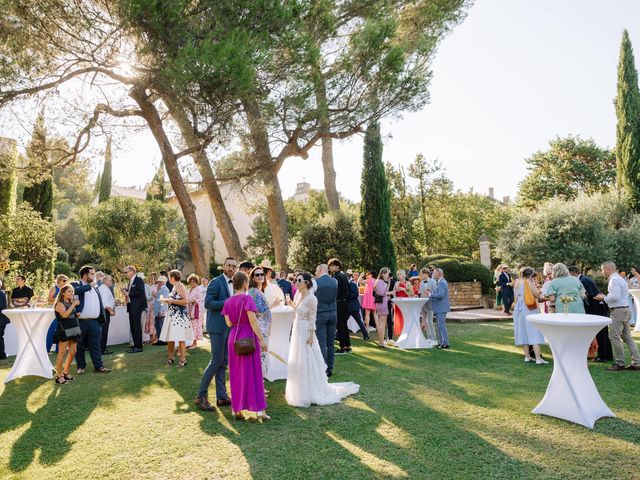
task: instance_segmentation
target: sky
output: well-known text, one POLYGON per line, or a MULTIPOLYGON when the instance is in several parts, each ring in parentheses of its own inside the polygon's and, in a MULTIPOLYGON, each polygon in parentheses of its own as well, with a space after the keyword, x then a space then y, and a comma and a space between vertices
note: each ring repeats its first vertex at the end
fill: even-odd
MULTIPOLYGON (((404 114, 402 118, 384 120, 381 127, 384 138, 383 159, 395 165, 408 165, 418 153, 441 162, 447 175, 459 190, 485 193, 494 186, 496 197, 515 196, 520 182, 527 173, 525 159, 548 146, 549 139, 570 134, 593 138, 600 147, 613 147, 615 143, 615 113, 613 103, 616 87, 618 57, 622 30, 628 28, 635 51, 637 64, 640 57, 640 0, 476 0, 466 19, 443 40, 432 64, 433 78, 430 89, 430 103, 418 112, 404 114)), ((160 159, 159 149, 147 129, 122 137, 114 150, 113 177, 118 186, 139 186, 147 184, 153 176, 160 159)), ((338 190, 346 198, 359 202, 362 161, 362 135, 334 143, 334 157, 338 190)), ((279 175, 284 197, 292 196, 298 181, 307 180, 313 188, 324 188, 319 146, 312 151, 309 159, 291 158, 286 161, 279 175)))

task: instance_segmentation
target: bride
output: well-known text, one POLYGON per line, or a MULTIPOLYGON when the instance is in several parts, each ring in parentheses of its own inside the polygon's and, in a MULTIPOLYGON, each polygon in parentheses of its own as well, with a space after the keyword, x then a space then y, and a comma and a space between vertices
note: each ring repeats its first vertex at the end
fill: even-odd
POLYGON ((287 304, 295 309, 296 315, 291 336, 287 380, 285 393, 286 401, 291 405, 299 407, 308 407, 312 404, 325 405, 339 403, 342 399, 359 391, 359 385, 352 382, 329 384, 326 373, 326 367, 315 332, 316 326, 317 297, 311 293, 312 279, 310 274, 302 271, 295 279, 299 294, 296 295, 295 303, 288 299, 287 304))

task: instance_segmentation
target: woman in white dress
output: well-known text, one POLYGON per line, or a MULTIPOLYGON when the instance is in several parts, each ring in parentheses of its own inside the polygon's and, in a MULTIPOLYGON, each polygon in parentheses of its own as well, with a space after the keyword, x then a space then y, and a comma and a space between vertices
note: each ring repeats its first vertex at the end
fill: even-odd
POLYGON ((166 342, 168 347, 168 358, 167 363, 170 367, 174 362, 174 352, 175 344, 178 343, 180 360, 177 366, 182 367, 186 366, 186 345, 192 345, 194 338, 190 317, 188 313, 187 306, 189 303, 188 294, 185 286, 180 282, 181 276, 181 272, 177 270, 170 270, 169 277, 170 283, 174 286, 168 297, 164 297, 159 301, 169 305, 167 317, 163 323, 162 330, 160 334, 160 340, 166 342))
POLYGON ((308 407, 312 404, 325 405, 340 403, 342 399, 359 391, 359 385, 352 382, 329 384, 326 373, 327 368, 321 352, 319 344, 315 334, 316 324, 317 298, 311 293, 312 279, 308 272, 297 273, 295 281, 299 293, 294 304, 289 298, 287 304, 295 309, 296 315, 292 330, 289 354, 288 372, 285 393, 287 403, 293 406, 302 407, 308 407))

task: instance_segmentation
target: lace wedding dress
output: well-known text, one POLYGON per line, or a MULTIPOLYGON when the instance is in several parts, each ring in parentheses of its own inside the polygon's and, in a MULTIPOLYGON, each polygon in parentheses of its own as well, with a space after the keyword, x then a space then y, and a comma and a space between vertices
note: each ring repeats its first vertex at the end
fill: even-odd
POLYGON ((285 395, 288 404, 299 407, 308 407, 312 404, 325 405, 340 403, 342 399, 359 391, 359 385, 352 382, 329 384, 326 374, 326 365, 323 358, 318 341, 315 335, 316 325, 317 298, 312 294, 308 294, 303 298, 296 298, 297 310, 291 336, 289 355, 288 371, 285 395), (313 344, 308 346, 307 340, 312 332, 313 344))

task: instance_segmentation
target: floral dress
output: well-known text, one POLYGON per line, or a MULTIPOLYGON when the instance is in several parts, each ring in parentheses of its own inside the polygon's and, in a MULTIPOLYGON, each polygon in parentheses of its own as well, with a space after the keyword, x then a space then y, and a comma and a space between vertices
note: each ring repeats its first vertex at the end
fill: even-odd
MULTIPOLYGON (((257 310, 256 315, 261 331, 263 337, 268 346, 272 319, 271 314, 266 296, 257 288, 251 288, 248 293, 252 298, 255 304, 257 310)), ((261 359, 263 376, 267 376, 268 364, 268 352, 261 352, 261 359)))
POLYGON ((202 340, 203 336, 203 320, 205 315, 204 304, 206 289, 202 286, 198 286, 188 291, 188 298, 190 301, 194 299, 195 303, 189 303, 189 314, 192 324, 194 340, 202 340))
MULTIPOLYGON (((163 324, 162 331, 160 335, 160 340, 166 342, 178 342, 183 341, 189 346, 193 341, 193 332, 190 320, 186 306, 183 305, 169 304, 167 316, 163 324)), ((180 295, 174 290, 167 297, 175 300, 180 299, 180 295)))

